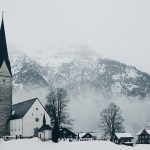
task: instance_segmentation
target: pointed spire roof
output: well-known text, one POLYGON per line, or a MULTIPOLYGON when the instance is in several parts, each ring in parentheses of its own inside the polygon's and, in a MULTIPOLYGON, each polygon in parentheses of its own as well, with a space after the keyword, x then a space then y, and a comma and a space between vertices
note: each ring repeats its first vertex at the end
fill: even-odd
POLYGON ((4 22, 3 18, 2 16, 2 21, 0 31, 0 70, 1 68, 1 67, 4 61, 5 61, 7 67, 11 76, 12 76, 11 68, 9 59, 8 55, 7 46, 5 33, 4 22))
POLYGON ((3 76, 8 76, 6 77, 11 76, 5 62, 4 60, 3 63, 0 68, 0 75, 3 76))
POLYGON ((43 120, 43 125, 46 125, 46 120, 45 115, 44 113, 43 120))

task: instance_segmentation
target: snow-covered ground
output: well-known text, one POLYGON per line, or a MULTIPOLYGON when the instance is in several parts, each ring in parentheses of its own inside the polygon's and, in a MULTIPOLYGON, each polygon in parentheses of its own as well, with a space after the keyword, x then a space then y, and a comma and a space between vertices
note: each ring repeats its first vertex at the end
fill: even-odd
POLYGON ((11 150, 9 149, 16 150, 51 150, 78 150, 82 149, 91 150, 127 150, 150 150, 150 145, 136 145, 133 147, 126 146, 122 145, 117 145, 108 141, 75 141, 73 142, 63 141, 56 144, 50 141, 44 142, 43 142, 36 138, 32 139, 26 139, 16 140, 6 141, 0 140, 0 150, 11 150))

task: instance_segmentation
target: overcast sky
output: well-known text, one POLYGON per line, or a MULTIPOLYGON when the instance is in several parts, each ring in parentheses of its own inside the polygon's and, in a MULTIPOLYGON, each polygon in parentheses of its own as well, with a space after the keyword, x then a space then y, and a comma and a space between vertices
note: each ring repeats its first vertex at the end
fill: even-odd
POLYGON ((52 45, 56 45, 62 43, 82 43, 87 45, 91 47, 97 51, 103 57, 115 59, 130 65, 136 66, 143 71, 150 73, 150 0, 0 0, 0 11, 4 10, 6 12, 4 14, 7 38, 8 43, 13 44, 24 50, 28 49, 36 51, 38 49, 45 50, 41 47, 48 47, 52 45))

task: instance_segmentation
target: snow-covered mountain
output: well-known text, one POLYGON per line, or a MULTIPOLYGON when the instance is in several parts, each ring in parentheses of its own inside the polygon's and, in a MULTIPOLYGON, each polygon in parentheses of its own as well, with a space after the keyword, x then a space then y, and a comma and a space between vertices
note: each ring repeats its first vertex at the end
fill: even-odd
POLYGON ((97 53, 92 50, 87 46, 83 45, 73 45, 69 46, 65 46, 60 48, 60 47, 52 51, 44 51, 36 55, 31 53, 27 55, 20 51, 15 50, 11 51, 10 56, 12 67, 13 77, 13 81, 15 88, 33 88, 53 86, 59 86, 67 88, 70 91, 75 91, 79 94, 80 93, 87 88, 90 89, 94 89, 102 93, 106 96, 115 95, 123 96, 133 98, 144 98, 150 94, 150 75, 146 73, 142 72, 134 67, 126 65, 122 63, 113 60, 105 59, 101 58, 97 53))
POLYGON ((13 103, 23 101, 30 98, 37 97, 43 102, 45 102, 47 93, 49 87, 62 87, 66 88, 69 94, 71 101, 69 108, 68 108, 72 118, 74 119, 74 129, 77 130, 84 131, 82 130, 94 131, 98 129, 98 120, 100 111, 111 101, 115 101, 119 105, 123 111, 123 115, 126 121, 126 127, 130 132, 135 133, 142 127, 146 124, 150 123, 149 108, 149 101, 143 100, 150 95, 150 75, 142 72, 134 67, 112 60, 104 59, 88 47, 83 45, 72 45, 68 46, 61 47, 51 50, 40 51, 36 53, 31 53, 34 51, 27 52, 26 54, 14 48, 10 49, 10 58, 12 67, 14 91, 13 94, 13 103), (132 100, 134 99, 141 99, 143 101, 132 100))
POLYGON ((11 52, 10 55, 12 67, 13 77, 13 83, 15 88, 37 88, 42 86, 43 87, 48 86, 48 84, 45 78, 44 78, 42 70, 43 70, 43 67, 42 67, 35 61, 31 59, 26 55, 22 52, 18 51, 14 50, 16 51, 11 52))

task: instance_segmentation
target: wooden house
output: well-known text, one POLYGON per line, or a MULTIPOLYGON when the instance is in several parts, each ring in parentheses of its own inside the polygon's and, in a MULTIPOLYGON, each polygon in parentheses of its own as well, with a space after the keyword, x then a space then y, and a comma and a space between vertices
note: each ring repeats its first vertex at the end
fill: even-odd
POLYGON ((85 139, 90 140, 88 139, 93 139, 93 137, 92 133, 88 132, 86 133, 80 133, 79 135, 80 139, 85 139))
POLYGON ((122 144, 126 145, 133 146, 133 136, 129 133, 115 133, 115 135, 113 139, 113 142, 117 144, 122 144))
POLYGON ((140 131, 136 134, 138 138, 137 141, 138 144, 150 144, 150 129, 144 129, 140 131))
POLYGON ((68 129, 66 128, 61 127, 59 130, 59 138, 62 139, 68 139, 73 138, 74 140, 77 136, 77 135, 68 129))

